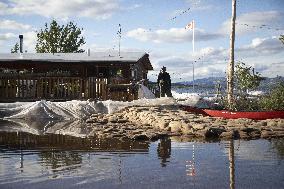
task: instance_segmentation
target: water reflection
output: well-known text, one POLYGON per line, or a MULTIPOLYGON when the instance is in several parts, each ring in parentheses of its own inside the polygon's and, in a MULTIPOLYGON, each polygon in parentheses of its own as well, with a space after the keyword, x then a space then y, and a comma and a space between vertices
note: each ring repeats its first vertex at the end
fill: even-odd
POLYGON ((171 156, 171 139, 169 138, 163 138, 163 140, 162 138, 158 144, 157 151, 157 153, 160 160, 161 158, 161 166, 164 167, 165 167, 167 162, 168 162, 168 160, 171 156))
POLYGON ((38 155, 41 160, 40 161, 43 165, 45 167, 52 170, 54 174, 53 178, 57 177, 58 174, 56 173, 61 172, 71 171, 80 168, 82 163, 82 156, 80 153, 71 151, 66 151, 53 150, 49 151, 41 151, 38 155))
POLYGON ((187 160, 186 163, 186 175, 188 176, 192 176, 194 177, 196 173, 195 170, 195 146, 193 142, 192 147, 192 156, 191 160, 187 160))
POLYGON ((281 152, 284 140, 266 141, 262 140, 252 141, 244 141, 235 144, 234 140, 215 143, 209 143, 193 141, 187 142, 177 142, 169 138, 165 138, 154 143, 133 141, 122 141, 118 139, 80 138, 68 136, 49 134, 39 136, 26 133, 18 133, 0 132, 0 188, 7 187, 15 188, 23 185, 27 188, 48 188, 56 187, 67 188, 92 188, 96 186, 100 188, 145 188, 141 186, 149 186, 149 188, 209 188, 246 188, 255 188, 264 187, 281 188, 283 169, 281 152), (278 155, 265 156, 265 164, 262 160, 250 159, 243 159, 251 156, 243 156, 244 148, 254 149, 264 147, 263 151, 278 155), (254 181, 259 179, 264 180, 264 185, 254 181), (269 176, 264 172, 269 172, 274 176, 269 176), (60 182, 65 185, 57 186, 60 182), (40 183, 47 183, 44 187, 40 183))
MULTIPOLYGON (((69 173, 78 169, 84 164, 83 160, 86 153, 92 153, 93 156, 95 152, 103 152, 118 153, 120 157, 123 154, 148 153, 149 147, 149 142, 125 141, 121 141, 118 139, 111 139, 87 138, 80 138, 69 136, 51 134, 41 135, 33 135, 28 133, 16 132, 12 133, 8 132, 0 132, 0 152, 7 155, 20 156, 20 171, 24 172, 25 170, 29 172, 29 168, 25 164, 25 157, 36 155, 38 163, 46 170, 51 170, 52 174, 52 178, 55 178, 61 174, 69 173)), ((107 158, 105 159, 111 158, 107 157, 99 157, 102 159, 107 158)), ((119 163, 121 166, 121 157, 119 163)))
POLYGON ((230 189, 235 189, 235 164, 234 149, 234 140, 230 140, 229 145, 229 161, 230 177, 230 189))
POLYGON ((26 119, 0 119, 0 132, 25 132, 37 135, 43 135, 47 133, 60 134, 66 134, 81 137, 88 136, 86 135, 90 132, 83 121, 81 120, 62 120, 40 119, 34 120, 26 119))

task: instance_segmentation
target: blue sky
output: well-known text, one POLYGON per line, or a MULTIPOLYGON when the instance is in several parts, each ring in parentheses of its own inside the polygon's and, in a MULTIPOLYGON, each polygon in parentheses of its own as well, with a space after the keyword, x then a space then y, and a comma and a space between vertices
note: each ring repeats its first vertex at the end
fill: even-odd
MULTIPOLYGON (((192 62, 195 61, 195 78, 201 78, 215 76, 224 76, 227 67, 230 30, 231 0, 100 0, 0 0, 0 53, 10 52, 13 45, 18 41, 18 34, 24 34, 24 49, 31 53, 35 52, 34 48, 36 43, 36 31, 44 27, 45 23, 55 18, 61 25, 73 20, 79 27, 85 28, 83 34, 86 39, 86 43, 83 48, 86 49, 90 48, 91 52, 98 51, 113 51, 118 49, 118 38, 116 34, 118 29, 118 24, 122 24, 122 36, 121 47, 123 51, 143 51, 149 53, 154 69, 149 75, 151 80, 155 80, 159 68, 166 65, 174 81, 187 81, 192 80, 192 62), (192 31, 183 27, 195 19, 195 53, 192 52, 192 31)), ((254 66, 263 76, 274 77, 278 75, 284 76, 284 46, 278 39, 280 34, 284 34, 284 0, 237 0, 237 7, 236 59, 244 62, 248 65, 254 66)))

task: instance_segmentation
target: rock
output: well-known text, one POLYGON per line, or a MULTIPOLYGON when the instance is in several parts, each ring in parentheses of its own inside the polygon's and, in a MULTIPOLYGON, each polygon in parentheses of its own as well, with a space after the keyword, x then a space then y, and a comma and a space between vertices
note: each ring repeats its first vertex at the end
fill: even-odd
POLYGON ((282 119, 278 121, 277 126, 280 127, 284 128, 284 119, 282 119))
POLYGON ((275 133, 272 131, 262 130, 261 133, 261 138, 270 138, 275 136, 275 133))
POLYGON ((248 133, 252 132, 256 130, 257 130, 257 129, 250 127, 243 127, 241 128, 240 129, 240 130, 248 133))
POLYGON ((278 137, 284 137, 284 131, 275 131, 275 136, 278 137))
POLYGON ((284 127, 280 127, 276 126, 278 127, 271 127, 267 128, 267 130, 276 131, 284 131, 284 127))
POLYGON ((206 138, 206 136, 207 130, 196 130, 198 131, 194 132, 195 136, 198 137, 206 138))
POLYGON ((117 120, 117 123, 125 123, 129 121, 126 119, 121 118, 117 120))
POLYGON ((248 133, 243 131, 239 131, 239 138, 244 139, 250 139, 251 138, 248 134, 248 133))
POLYGON ((116 123, 118 121, 118 117, 116 116, 113 116, 109 117, 108 121, 112 123, 116 123))
POLYGON ((256 139, 261 137, 261 131, 259 130, 255 130, 253 131, 249 133, 248 132, 248 136, 252 138, 252 139, 256 139))
POLYGON ((277 126, 278 123, 274 120, 267 120, 267 125, 268 127, 272 127, 277 126))
POLYGON ((193 133, 193 129, 191 125, 188 124, 184 124, 186 125, 183 125, 181 129, 183 134, 188 135, 192 135, 193 133))
POLYGON ((113 134, 112 137, 117 138, 123 137, 125 135, 117 133, 115 134, 113 134))
POLYGON ((110 133, 117 132, 120 130, 115 128, 109 127, 111 128, 108 128, 102 131, 105 133, 110 133))
POLYGON ((98 118, 97 123, 104 124, 108 123, 108 119, 104 118, 103 119, 99 119, 98 118))
POLYGON ((233 130, 229 131, 226 131, 221 133, 219 137, 221 138, 228 139, 236 138, 236 132, 239 133, 237 131, 233 130))
POLYGON ((132 132, 135 136, 135 134, 140 134, 144 132, 143 130, 139 129, 135 130, 132 132))
POLYGON ((86 120, 86 123, 96 123, 97 122, 97 118, 90 118, 86 120))
POLYGON ((254 121, 252 119, 242 118, 238 118, 240 119, 236 119, 236 123, 237 123, 244 125, 249 124, 254 121))
POLYGON ((225 129, 221 128, 211 128, 207 129, 207 132, 205 133, 205 137, 208 138, 218 138, 219 137, 221 133, 225 131, 225 129))
POLYGON ((144 134, 137 134, 132 137, 130 138, 133 140, 149 140, 148 136, 144 134))
POLYGON ((258 122, 254 122, 253 124, 256 128, 257 127, 267 126, 267 122, 265 121, 256 121, 258 122))
POLYGON ((167 130, 168 125, 169 127, 169 122, 165 121, 160 121, 162 122, 158 122, 156 126, 155 124, 155 127, 160 129, 163 130, 167 130))
POLYGON ((170 131, 176 133, 177 132, 181 132, 182 124, 180 121, 171 121, 169 124, 170 131))
POLYGON ((209 126, 207 124, 197 123, 198 124, 193 124, 192 127, 194 130, 201 130, 209 126))
POLYGON ((284 131, 270 131, 264 130, 262 131, 261 132, 261 137, 263 138, 267 138, 280 137, 284 137, 284 131))

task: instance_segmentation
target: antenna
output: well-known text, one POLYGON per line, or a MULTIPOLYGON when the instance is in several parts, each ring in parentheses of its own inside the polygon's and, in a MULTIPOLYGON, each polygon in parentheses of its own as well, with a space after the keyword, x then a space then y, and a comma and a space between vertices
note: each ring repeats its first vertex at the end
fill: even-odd
POLYGON ((117 33, 119 38, 119 45, 118 43, 119 47, 119 54, 118 54, 120 58, 120 47, 121 37, 122 33, 121 24, 119 24, 119 28, 117 33))

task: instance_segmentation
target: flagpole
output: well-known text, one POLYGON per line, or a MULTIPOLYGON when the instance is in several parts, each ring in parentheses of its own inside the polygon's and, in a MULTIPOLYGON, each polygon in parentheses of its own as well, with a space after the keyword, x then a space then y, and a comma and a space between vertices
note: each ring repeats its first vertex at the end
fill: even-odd
MULTIPOLYGON (((195 50, 194 46, 195 34, 194 36, 195 28, 195 22, 193 19, 192 24, 193 34, 192 32, 193 36, 192 41, 192 48, 193 54, 194 56, 194 52, 195 50)), ((194 60, 192 64, 193 64, 192 70, 193 68, 192 72, 193 70, 193 91, 195 91, 195 89, 194 84, 195 86, 194 81, 195 83, 194 78, 194 60)))
POLYGON ((120 50, 121 36, 121 24, 119 24, 119 28, 118 32, 119 38, 119 58, 120 56, 120 50))
POLYGON ((193 21, 193 37, 192 41, 193 49, 193 54, 195 50, 194 46, 194 42, 195 34, 194 36, 195 32, 195 21, 193 19, 192 23, 193 21))

